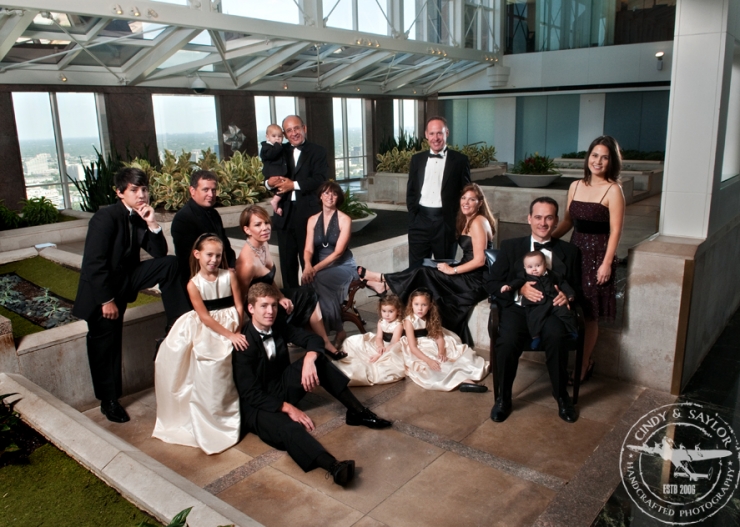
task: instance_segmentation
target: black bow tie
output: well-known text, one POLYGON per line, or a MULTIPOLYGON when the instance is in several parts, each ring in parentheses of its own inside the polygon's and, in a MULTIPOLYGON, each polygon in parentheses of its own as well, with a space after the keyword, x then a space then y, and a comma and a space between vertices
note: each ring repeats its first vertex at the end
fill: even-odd
POLYGON ((301 152, 305 144, 305 142, 298 145, 294 146, 294 149, 300 150, 301 152))
POLYGON ((535 251, 544 249, 550 251, 552 251, 553 244, 553 240, 550 240, 544 243, 534 242, 534 249, 535 251))
POLYGON ((259 332, 263 342, 264 341, 273 338, 273 334, 271 333, 265 333, 259 332))
POLYGON ((442 159, 445 157, 441 154, 434 154, 430 152, 429 155, 428 153, 429 158, 437 158, 442 159))

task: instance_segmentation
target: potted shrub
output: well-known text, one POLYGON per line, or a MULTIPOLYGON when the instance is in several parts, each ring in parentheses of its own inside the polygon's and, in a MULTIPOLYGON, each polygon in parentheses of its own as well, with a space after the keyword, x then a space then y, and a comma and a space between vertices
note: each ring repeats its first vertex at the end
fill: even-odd
POLYGON ((520 160, 506 176, 519 187, 532 188, 546 187, 552 183, 555 179, 560 178, 562 174, 556 171, 554 161, 550 158, 546 156, 541 156, 537 153, 520 160))
POLYGON ((366 204, 358 200, 355 195, 354 196, 348 188, 344 194, 344 201, 339 210, 351 217, 352 221, 352 228, 351 232, 358 232, 376 218, 377 216, 366 204))

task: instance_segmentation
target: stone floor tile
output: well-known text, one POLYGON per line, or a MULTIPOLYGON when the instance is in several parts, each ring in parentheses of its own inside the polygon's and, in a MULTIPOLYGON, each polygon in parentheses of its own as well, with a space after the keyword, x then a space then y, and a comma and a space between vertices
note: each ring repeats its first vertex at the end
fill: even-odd
MULTIPOLYGON (((642 392, 644 388, 628 384, 612 379, 600 376, 595 376, 580 388, 577 407, 580 417, 611 424, 616 423, 642 392)), ((557 410, 557 403, 553 397, 549 377, 546 375, 539 378, 526 389, 516 395, 517 398, 557 410)))
POLYGON ((379 521, 374 519, 369 516, 365 516, 351 527, 388 527, 387 525, 379 521))
POLYGON ((519 479, 473 461, 447 452, 371 512, 370 516, 392 527, 431 525, 437 527, 456 526, 529 526, 540 514, 556 493, 552 490, 519 479))
POLYGON ((209 483, 238 467, 250 461, 252 457, 237 449, 231 448, 219 454, 208 455, 198 448, 170 444, 154 438, 150 438, 136 446, 142 451, 199 486, 204 487, 209 483))
POLYGON ((135 394, 122 399, 121 402, 125 408, 131 419, 128 423, 115 423, 108 420, 101 412, 98 406, 83 413, 96 424, 109 431, 130 444, 137 447, 146 440, 150 439, 153 431, 156 420, 156 408, 143 403, 144 395, 135 394))
MULTIPOLYGON (((382 393, 394 385, 392 384, 382 384, 384 385, 364 386, 354 386, 350 387, 351 390, 360 401, 364 403, 370 399, 382 393)), ((404 383, 407 381, 399 381, 404 383)))
POLYGON ((367 513, 415 476, 442 454, 444 450, 394 430, 373 430, 363 427, 351 427, 344 425, 321 438, 322 445, 338 459, 353 459, 356 463, 356 478, 346 489, 339 487, 325 477, 325 471, 318 469, 305 474, 289 456, 284 456, 270 466, 362 512, 367 513))
POLYGON ((575 424, 567 424, 559 418, 556 411, 549 408, 515 399, 512 413, 504 423, 495 423, 488 419, 474 432, 463 440, 464 444, 521 464, 532 469, 568 480, 574 475, 596 448, 600 441, 612 426, 581 417, 575 424))
POLYGON ((396 397, 374 409, 377 414, 391 420, 400 420, 453 440, 460 440, 479 427, 482 422, 488 418, 493 405, 492 388, 492 379, 490 375, 482 382, 490 389, 487 393, 462 393, 457 390, 450 392, 427 391, 407 379, 406 389, 396 397))
POLYGON ((256 457, 272 449, 273 448, 265 443, 254 433, 248 433, 234 448, 252 457, 256 457))
POLYGON ((304 527, 348 527, 354 524, 364 515, 360 512, 343 504, 322 492, 314 489, 271 467, 265 467, 242 481, 220 493, 217 496, 267 527, 280 527, 293 525, 304 527))

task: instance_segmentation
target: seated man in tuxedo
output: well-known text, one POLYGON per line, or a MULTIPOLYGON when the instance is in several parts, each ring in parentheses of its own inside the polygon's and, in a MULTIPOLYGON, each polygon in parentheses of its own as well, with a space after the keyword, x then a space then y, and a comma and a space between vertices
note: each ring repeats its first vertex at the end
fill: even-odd
POLYGON ((135 168, 123 168, 115 176, 114 182, 119 201, 96 212, 89 222, 84 250, 78 289, 72 314, 88 322, 87 348, 95 395, 101 402, 101 411, 112 422, 125 422, 129 420, 128 414, 118 401, 122 393, 122 341, 123 319, 127 304, 135 300, 140 290, 159 285, 169 325, 189 308, 185 292, 178 282, 177 261, 174 256, 167 256, 167 243, 149 202, 148 179, 144 172, 135 168), (153 259, 140 262, 141 248, 152 255, 153 259))
POLYGON ((328 470, 337 484, 344 486, 353 479, 355 464, 353 460, 337 461, 309 432, 314 430, 314 425, 309 416, 296 407, 305 394, 320 385, 347 408, 346 423, 351 426, 361 425, 376 429, 389 427, 392 423, 379 417, 361 404, 347 387, 349 379, 325 358, 322 337, 291 326, 282 317, 278 317, 277 300, 281 295, 273 284, 256 283, 248 291, 248 310, 252 318, 242 331, 247 336, 248 348, 242 351, 235 350, 232 355, 234 380, 239 394, 243 433, 254 432, 266 443, 280 450, 286 450, 305 472, 318 467, 328 470), (304 357, 291 364, 287 346, 289 342, 308 350, 304 357))
MULTIPOLYGON (((525 308, 520 304, 523 297, 533 302, 539 302, 544 295, 529 283, 525 283, 520 289, 501 292, 502 287, 515 279, 523 265, 523 257, 531 251, 539 250, 545 255, 547 266, 571 283, 578 294, 581 282, 580 253, 577 247, 569 243, 550 238, 558 223, 558 203, 550 197, 539 197, 531 203, 528 219, 531 229, 531 236, 502 241, 498 258, 492 267, 486 286, 488 293, 496 296, 500 307, 499 320, 499 334, 495 344, 500 390, 491 413, 491 419, 496 422, 503 422, 512 410, 512 388, 521 353, 529 348, 530 336, 528 331, 525 308)), ((571 424, 578 418, 567 391, 567 348, 568 330, 560 318, 552 313, 547 318, 541 332, 541 346, 546 354, 546 363, 552 386, 552 393, 558 404, 558 416, 571 424)), ((567 306, 576 299, 560 291, 553 301, 554 306, 567 306)))
POLYGON ((220 238, 224 245, 223 257, 227 262, 229 268, 235 268, 236 256, 224 229, 221 217, 215 208, 218 184, 217 177, 212 171, 196 170, 191 174, 189 191, 192 198, 176 214, 172 222, 171 229, 175 252, 177 258, 181 282, 185 288, 190 278, 190 272, 189 259, 193 249, 193 244, 199 236, 205 233, 214 233, 220 238))

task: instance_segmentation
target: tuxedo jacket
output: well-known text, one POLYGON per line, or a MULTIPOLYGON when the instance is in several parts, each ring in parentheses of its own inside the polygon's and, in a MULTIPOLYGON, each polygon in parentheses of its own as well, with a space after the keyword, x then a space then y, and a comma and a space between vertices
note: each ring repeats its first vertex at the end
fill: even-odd
POLYGON ((549 270, 543 276, 536 276, 525 273, 523 269, 518 273, 518 278, 508 285, 514 290, 518 290, 527 282, 535 282, 533 287, 543 293, 543 298, 538 302, 532 302, 525 298, 522 299, 522 306, 543 304, 553 299, 559 294, 558 289, 564 293, 569 298, 575 298, 575 290, 556 272, 549 270), (556 290, 555 286, 559 287, 556 290))
MULTIPOLYGON (((499 254, 491 269, 486 285, 487 292, 498 299, 502 307, 506 308, 514 304, 516 289, 503 293, 500 292, 502 286, 509 285, 515 281, 519 272, 523 267, 523 258, 531 249, 531 236, 504 240, 501 244, 499 254)), ((576 300, 580 299, 581 273, 581 259, 579 249, 573 244, 557 239, 553 239, 552 254, 552 270, 572 285, 575 291, 576 300)))
POLYGON ((278 317, 272 327, 276 355, 272 360, 268 360, 262 337, 251 322, 245 325, 242 332, 247 338, 248 346, 246 350, 233 350, 232 359, 234 380, 239 394, 243 419, 249 420, 253 409, 276 413, 281 411, 284 400, 279 394, 284 392, 282 384, 284 371, 291 366, 287 344, 292 343, 306 350, 324 353, 323 340, 317 335, 287 324, 284 317, 278 317))
MULTIPOLYGON (((305 230, 308 218, 312 215, 320 212, 321 207, 317 191, 318 187, 328 179, 328 168, 326 150, 321 146, 307 141, 303 143, 297 166, 293 166, 294 146, 288 146, 284 148, 288 166, 288 177, 299 184, 301 190, 296 190, 296 201, 292 201, 291 196, 292 192, 285 193, 281 198, 279 205, 283 210, 283 215, 274 215, 272 218, 273 228, 284 230, 289 228, 305 230)), ((301 246, 300 251, 304 251, 301 246)))
POLYGON ((86 237, 78 289, 72 314, 77 317, 86 320, 93 315, 97 307, 112 299, 130 302, 136 299, 139 291, 125 291, 127 276, 140 262, 140 249, 143 249, 155 258, 167 256, 167 242, 161 229, 157 234, 152 233, 143 219, 136 213, 129 223, 129 210, 119 199, 116 203, 98 210, 90 220, 86 237), (133 238, 133 246, 129 249, 131 224, 135 230, 133 238))
POLYGON ((266 179, 273 176, 285 176, 288 172, 288 162, 285 154, 289 145, 280 143, 272 144, 266 141, 261 141, 260 157, 263 164, 262 173, 266 179))
MULTIPOLYGON (((442 182, 441 197, 445 223, 454 230, 459 204, 462 189, 471 182, 469 162, 467 156, 456 151, 448 149, 447 150, 442 182)), ((426 165, 429 158, 429 152, 425 151, 414 155, 411 160, 407 188, 406 204, 412 220, 419 211, 419 202, 424 181, 426 165)))
POLYGON ((220 215, 215 208, 207 209, 198 205, 194 200, 190 199, 176 214, 171 225, 171 233, 178 262, 178 269, 182 280, 185 284, 190 278, 190 266, 189 261, 193 246, 198 237, 204 233, 211 232, 218 235, 224 245, 224 251, 223 256, 226 260, 230 268, 234 268, 236 263, 236 256, 225 231, 220 215))

